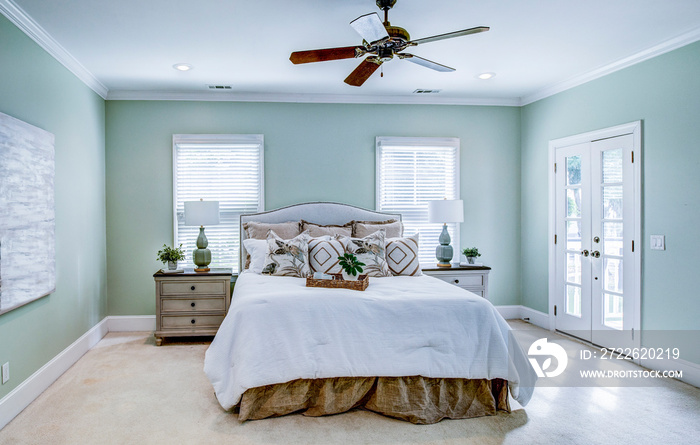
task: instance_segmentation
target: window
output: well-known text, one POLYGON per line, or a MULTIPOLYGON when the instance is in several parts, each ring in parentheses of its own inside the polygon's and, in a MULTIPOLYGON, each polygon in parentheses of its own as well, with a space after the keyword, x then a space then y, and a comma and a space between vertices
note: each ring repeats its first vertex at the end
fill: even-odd
POLYGON ((264 144, 262 135, 173 135, 174 218, 174 237, 176 245, 182 244, 186 254, 186 262, 192 265, 192 254, 199 231, 198 227, 184 225, 184 202, 202 199, 206 201, 219 201, 220 215, 220 224, 206 227, 206 234, 212 254, 212 261, 209 267, 226 267, 238 271, 240 242, 239 215, 243 213, 252 213, 262 211, 264 207, 263 170, 263 160, 264 144))
MULTIPOLYGON (((404 233, 408 235, 420 232, 419 259, 422 264, 436 263, 435 251, 442 228, 442 224, 428 223, 428 201, 443 199, 460 199, 459 190, 459 138, 419 138, 377 137, 376 142, 377 199, 376 210, 401 214, 404 225, 404 233)), ((450 223, 448 229, 455 254, 453 261, 460 259, 459 228, 458 223, 450 223)))

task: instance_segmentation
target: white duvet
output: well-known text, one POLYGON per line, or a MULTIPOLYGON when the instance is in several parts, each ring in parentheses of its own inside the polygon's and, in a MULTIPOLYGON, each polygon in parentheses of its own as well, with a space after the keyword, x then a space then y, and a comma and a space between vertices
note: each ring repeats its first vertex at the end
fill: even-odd
POLYGON ((236 405, 246 389, 300 379, 382 376, 421 376, 434 378, 507 379, 514 398, 524 406, 532 395, 536 376, 521 349, 509 334, 510 328, 490 302, 469 292, 429 276, 372 278, 366 291, 305 287, 305 280, 300 278, 264 276, 244 271, 237 280, 229 312, 206 353, 204 369, 223 408, 229 409, 236 405))

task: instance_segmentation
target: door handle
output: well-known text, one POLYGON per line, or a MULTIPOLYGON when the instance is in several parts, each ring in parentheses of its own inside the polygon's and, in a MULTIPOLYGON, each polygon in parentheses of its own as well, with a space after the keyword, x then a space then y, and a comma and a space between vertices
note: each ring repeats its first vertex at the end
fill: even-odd
POLYGON ((583 250, 582 252, 581 250, 581 255, 585 256, 583 257, 588 257, 589 253, 589 251, 587 250, 583 250))
POLYGON ((601 255, 599 251, 593 251, 592 253, 591 251, 591 256, 595 258, 599 258, 600 256, 601 255))

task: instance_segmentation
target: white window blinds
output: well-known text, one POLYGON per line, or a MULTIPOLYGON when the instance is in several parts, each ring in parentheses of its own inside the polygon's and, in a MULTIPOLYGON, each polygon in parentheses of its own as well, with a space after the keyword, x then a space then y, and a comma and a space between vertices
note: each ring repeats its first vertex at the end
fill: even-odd
POLYGON ((263 172, 263 160, 264 144, 262 135, 173 135, 174 198, 174 237, 176 245, 182 244, 186 254, 186 260, 180 264, 193 268, 192 255, 199 231, 199 227, 185 226, 184 209, 184 202, 202 199, 206 201, 219 201, 220 217, 220 224, 205 227, 205 233, 209 242, 208 247, 212 253, 212 261, 209 267, 226 267, 238 271, 240 240, 239 215, 243 213, 252 213, 262 211, 264 207, 263 172))
MULTIPOLYGON (((424 266, 436 263, 435 251, 442 228, 442 224, 428 223, 428 201, 444 199, 459 199, 459 138, 419 138, 377 137, 376 142, 377 164, 377 209, 381 211, 402 214, 405 236, 420 232, 419 259, 424 266)), ((460 255, 459 232, 457 223, 450 223, 448 228, 455 254, 452 261, 459 261, 460 255)))

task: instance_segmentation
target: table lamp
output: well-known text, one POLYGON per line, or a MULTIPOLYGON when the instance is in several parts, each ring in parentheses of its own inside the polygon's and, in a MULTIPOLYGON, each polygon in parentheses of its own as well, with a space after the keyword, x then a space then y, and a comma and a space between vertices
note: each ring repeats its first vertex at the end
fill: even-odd
POLYGON ((428 201, 429 218, 429 222, 438 222, 443 223, 443 229, 440 235, 439 240, 440 245, 436 249, 437 266, 447 268, 451 267, 451 261, 453 257, 453 249, 450 244, 451 240, 447 228, 447 223, 459 223, 464 221, 463 200, 445 200, 428 201))
POLYGON ((206 272, 210 270, 208 266, 211 262, 211 251, 207 248, 208 242, 204 232, 204 225, 214 225, 219 224, 219 201, 204 201, 200 199, 200 201, 188 201, 184 202, 185 226, 200 226, 199 235, 196 242, 197 247, 193 252, 193 261, 196 266, 194 272, 206 272))

